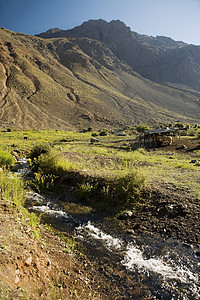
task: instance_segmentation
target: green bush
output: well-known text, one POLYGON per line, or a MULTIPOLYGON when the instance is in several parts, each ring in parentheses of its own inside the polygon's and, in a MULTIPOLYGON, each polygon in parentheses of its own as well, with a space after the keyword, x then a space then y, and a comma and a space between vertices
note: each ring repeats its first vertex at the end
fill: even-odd
POLYGON ((24 193, 24 184, 22 179, 18 176, 12 173, 10 173, 6 170, 2 170, 4 171, 0 172, 0 183, 1 189, 4 199, 13 202, 18 205, 23 205, 25 200, 24 193))
POLYGON ((90 135, 94 137, 95 137, 99 135, 97 132, 94 132, 90 135))
POLYGON ((37 158, 34 158, 32 162, 32 170, 36 172, 38 172, 43 175, 49 175, 47 174, 55 173, 56 165, 58 158, 58 157, 54 151, 49 151, 49 152, 42 154, 37 158))
POLYGON ((50 152, 51 148, 49 144, 47 143, 41 143, 43 144, 38 144, 33 147, 28 157, 32 159, 32 160, 34 159, 38 159, 41 154, 45 154, 50 152))
POLYGON ((80 201, 86 202, 93 206, 97 207, 101 206, 103 209, 116 210, 130 208, 137 204, 142 198, 142 193, 145 187, 145 180, 144 176, 135 171, 131 172, 122 176, 117 176, 113 178, 98 178, 89 178, 85 181, 77 185, 77 196, 80 201))
POLYGON ((54 180, 56 179, 55 175, 50 174, 48 175, 42 175, 38 173, 35 173, 35 177, 32 181, 32 185, 39 193, 43 192, 47 190, 50 190, 54 188, 54 180))
POLYGON ((141 192, 144 188, 145 184, 145 179, 142 175, 135 171, 132 171, 132 172, 125 175, 116 177, 116 178, 113 184, 114 196, 115 197, 117 197, 119 203, 121 203, 126 207, 132 206, 135 202, 137 202, 140 196, 141 192))
POLYGON ((86 131, 91 132, 93 131, 93 127, 91 126, 87 128, 89 129, 86 131))
POLYGON ((1 167, 4 166, 7 168, 8 168, 12 165, 14 164, 15 160, 12 154, 8 151, 4 150, 0 150, 0 165, 1 167))
POLYGON ((100 131, 99 135, 102 136, 107 136, 108 135, 108 131, 105 129, 104 129, 100 131))
POLYGON ((135 127, 136 131, 139 133, 141 133, 145 131, 145 130, 149 130, 151 128, 149 126, 145 125, 139 125, 135 127))

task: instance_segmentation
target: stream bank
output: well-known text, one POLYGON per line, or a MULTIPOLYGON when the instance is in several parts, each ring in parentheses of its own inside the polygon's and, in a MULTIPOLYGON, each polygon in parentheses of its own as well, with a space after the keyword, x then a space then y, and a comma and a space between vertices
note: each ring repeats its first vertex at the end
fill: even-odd
POLYGON ((173 190, 173 200, 170 196, 172 191, 169 187, 167 195, 161 191, 151 195, 151 201, 139 211, 132 211, 126 215, 118 215, 118 221, 113 222, 113 218, 109 214, 89 212, 82 215, 79 213, 70 214, 65 207, 74 201, 73 196, 72 189, 67 189, 63 195, 51 194, 41 195, 37 193, 29 193, 27 196, 27 205, 30 211, 34 211, 42 215, 43 222, 51 224, 59 233, 70 234, 77 241, 83 245, 84 251, 94 266, 100 286, 99 290, 103 298, 106 294, 106 299, 199 299, 200 288, 199 283, 200 266, 199 259, 199 233, 197 229, 192 231, 193 222, 198 219, 199 209, 198 203, 191 203, 189 199, 183 195, 182 199, 186 199, 181 202, 181 197, 173 190), (186 234, 181 236, 181 228, 186 230, 186 234), (178 224, 177 229, 173 231, 173 224, 178 224), (168 227, 170 219, 172 221, 168 227))
MULTIPOLYGON (((110 294, 107 299, 199 299, 200 288, 199 281, 200 270, 199 251, 199 247, 198 243, 189 243, 189 240, 179 239, 175 236, 167 235, 163 235, 158 232, 153 224, 154 232, 146 229, 144 225, 146 210, 140 211, 140 219, 135 212, 125 217, 119 216, 120 222, 102 213, 89 213, 84 215, 76 214, 71 215, 65 211, 58 199, 56 202, 54 196, 49 197, 40 195, 36 193, 29 196, 29 200, 32 204, 31 210, 38 212, 43 213, 45 222, 49 222, 58 230, 65 232, 69 232, 74 235, 75 239, 83 244, 85 251, 99 274, 106 279, 108 286, 114 286, 114 291, 110 288, 110 294)), ((66 202, 71 198, 68 194, 66 202)), ((173 214, 174 223, 176 218, 173 214)), ((168 221, 166 218, 165 226, 168 221)), ((179 209, 182 215, 182 210, 179 209)))

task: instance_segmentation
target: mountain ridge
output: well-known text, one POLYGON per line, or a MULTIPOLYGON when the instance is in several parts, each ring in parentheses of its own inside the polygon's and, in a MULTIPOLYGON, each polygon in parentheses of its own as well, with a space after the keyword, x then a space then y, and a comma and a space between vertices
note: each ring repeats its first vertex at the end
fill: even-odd
MULTIPOLYGON (((141 35, 133 31, 120 20, 113 20, 109 23, 101 19, 99 20, 90 20, 70 30, 61 30, 57 32, 49 31, 48 38, 59 37, 86 37, 98 40, 108 45, 114 54, 120 59, 125 61, 131 68, 142 76, 153 81, 164 84, 167 82, 185 85, 196 90, 200 91, 200 46, 197 46, 179 41, 175 41, 170 38, 157 36, 156 38, 145 35, 141 35), (165 68, 167 64, 169 68, 165 68), (193 78, 188 78, 189 76, 193 78)), ((39 36, 45 39, 47 34, 43 33, 37 36, 39 36)))
MULTIPOLYGON (((6 29, 0 29, 0 128, 7 128, 26 129, 30 128, 49 129, 81 129, 88 126, 92 126, 97 129, 104 127, 112 128, 144 123, 155 124, 180 120, 187 122, 198 122, 200 110, 200 92, 191 87, 178 83, 162 83, 150 80, 139 73, 115 52, 120 51, 120 47, 115 49, 114 37, 108 31, 106 36, 102 35, 104 42, 97 39, 86 37, 65 37, 43 38, 10 31, 6 29), (109 46, 107 41, 111 42, 113 47, 109 46)), ((118 44, 122 38, 124 29, 127 33, 126 39, 133 35, 137 37, 125 24, 120 21, 112 23, 112 30, 116 31, 118 44), (118 32, 118 24, 121 28, 118 32)), ((48 31, 56 35, 64 32, 58 29, 48 31)), ((149 38, 141 36, 143 47, 149 38)), ((138 38, 130 43, 139 43, 138 38)), ((156 46, 149 46, 151 52, 156 46)), ((91 30, 92 34, 96 34, 96 30, 91 30)), ((178 44, 180 49, 186 46, 178 44)), ((107 25, 102 19, 101 23, 107 25)), ((172 44, 171 40, 165 42, 172 44)), ((87 21, 84 26, 88 26, 87 21)))

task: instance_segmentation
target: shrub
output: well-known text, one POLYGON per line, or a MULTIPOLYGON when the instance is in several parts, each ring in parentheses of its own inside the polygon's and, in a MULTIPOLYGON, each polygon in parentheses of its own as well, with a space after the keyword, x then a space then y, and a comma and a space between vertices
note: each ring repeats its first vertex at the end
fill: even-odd
POLYGON ((42 175, 38 173, 35 173, 35 177, 32 181, 32 185, 39 193, 43 192, 47 190, 52 190, 50 189, 54 188, 54 181, 56 178, 55 176, 51 174, 47 175, 42 175))
POLYGON ((38 217, 33 213, 29 213, 27 209, 25 207, 24 209, 25 199, 25 194, 24 183, 22 179, 18 176, 12 173, 8 173, 8 171, 7 170, 3 170, 0 174, 0 184, 2 193, 5 200, 10 202, 10 205, 8 206, 9 210, 14 209, 15 212, 20 212, 20 214, 19 215, 22 223, 27 226, 28 224, 32 229, 33 234, 37 238, 39 238, 40 234, 39 224, 40 222, 40 217, 38 217), (15 205, 12 204, 14 203, 15 205))
MULTIPOLYGON (((31 165, 32 171, 33 171, 43 177, 39 178, 38 182, 40 182, 45 185, 45 181, 49 184, 48 182, 52 183, 51 182, 51 175, 54 176, 53 179, 57 179, 61 178, 66 175, 67 172, 73 171, 77 169, 77 165, 75 162, 71 162, 62 155, 60 157, 60 153, 55 150, 51 149, 48 153, 42 154, 38 157, 38 159, 34 158, 31 165)), ((83 168, 83 166, 79 165, 79 167, 83 168)))
POLYGON ((77 196, 80 201, 84 201, 88 199, 89 198, 91 198, 92 194, 95 192, 96 188, 96 187, 93 183, 87 182, 82 182, 84 183, 79 184, 77 191, 77 196))
POLYGON ((118 201, 124 205, 126 207, 128 207, 132 205, 136 202, 138 201, 140 195, 142 190, 144 189, 145 183, 145 179, 142 175, 135 171, 133 171, 123 176, 119 176, 115 179, 113 188, 114 190, 115 197, 117 197, 118 201))
POLYGON ((43 144, 38 144, 33 147, 28 157, 32 159, 32 160, 34 159, 38 159, 41 154, 45 154, 50 152, 51 148, 49 144, 45 143, 41 143, 43 144))
POLYGON ((88 129, 88 132, 92 132, 93 131, 93 127, 90 126, 88 129))
POLYGON ((94 132, 90 135, 94 137, 98 136, 98 133, 97 132, 94 132))
POLYGON ((141 133, 145 131, 145 130, 149 130, 151 128, 149 126, 145 125, 140 125, 136 126, 135 130, 136 129, 138 133, 141 133))
POLYGON ((115 210, 130 208, 137 204, 141 197, 144 190, 145 184, 145 178, 135 170, 130 173, 126 174, 122 176, 117 176, 113 178, 109 178, 105 179, 101 178, 89 178, 81 184, 78 184, 77 191, 77 196, 80 201, 87 202, 96 207, 100 206, 104 209, 115 210))
POLYGON ((108 133, 107 129, 102 129, 99 134, 101 136, 107 136, 108 134, 108 133))
POLYGON ((8 151, 4 150, 0 150, 0 166, 5 166, 7 168, 14 164, 15 161, 13 155, 8 151))
POLYGON ((43 175, 47 175, 55 172, 56 164, 58 157, 54 151, 49 151, 49 152, 42 154, 38 158, 34 158, 32 164, 32 168, 34 171, 38 171, 43 175))
POLYGON ((23 205, 24 203, 24 185, 22 179, 16 175, 8 172, 7 170, 2 170, 4 171, 0 172, 0 183, 1 189, 4 199, 13 202, 18 205, 23 205))

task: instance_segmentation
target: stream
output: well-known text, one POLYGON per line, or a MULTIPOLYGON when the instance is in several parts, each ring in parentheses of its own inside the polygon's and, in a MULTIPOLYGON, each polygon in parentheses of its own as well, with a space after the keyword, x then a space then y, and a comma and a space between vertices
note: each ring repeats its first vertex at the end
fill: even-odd
MULTIPOLYGON (((30 193, 28 197, 32 204, 29 210, 44 214, 45 221, 49 221, 52 225, 65 231, 73 231, 77 240, 82 242, 88 250, 90 255, 98 259, 101 265, 109 263, 116 279, 121 269, 126 271, 128 279, 130 274, 135 281, 128 284, 126 279, 126 289, 131 288, 131 284, 136 284, 139 289, 146 291, 145 295, 153 296, 156 298, 145 298, 148 299, 200 299, 200 284, 199 280, 200 272, 200 262, 192 247, 187 247, 177 240, 169 239, 164 241, 149 235, 139 233, 129 234, 120 230, 120 232, 116 231, 113 226, 102 218, 99 218, 93 215, 81 218, 67 214, 59 203, 35 193, 30 193), (116 275, 116 267, 118 271, 116 275)), ((132 298, 128 297, 123 299, 143 299, 139 295, 132 298)), ((110 273, 107 277, 111 278, 110 273)))
MULTIPOLYGON (((41 195, 37 193, 29 192, 27 196, 29 206, 29 210, 42 214, 47 222, 58 229, 68 232, 72 232, 77 240, 82 242, 91 257, 100 264, 99 270, 105 273, 108 279, 118 284, 123 291, 123 297, 114 299, 191 299, 200 300, 200 260, 195 254, 195 247, 190 247, 185 245, 178 240, 170 239, 164 241, 160 238, 138 232, 130 234, 122 230, 117 230, 115 226, 104 217, 93 214, 88 214, 87 216, 71 215, 65 212, 58 199, 41 195), (110 271, 108 272, 105 266, 109 266, 110 271), (122 279, 120 274, 125 274, 122 279)), ((25 160, 21 162, 25 167, 26 162, 25 160)))

